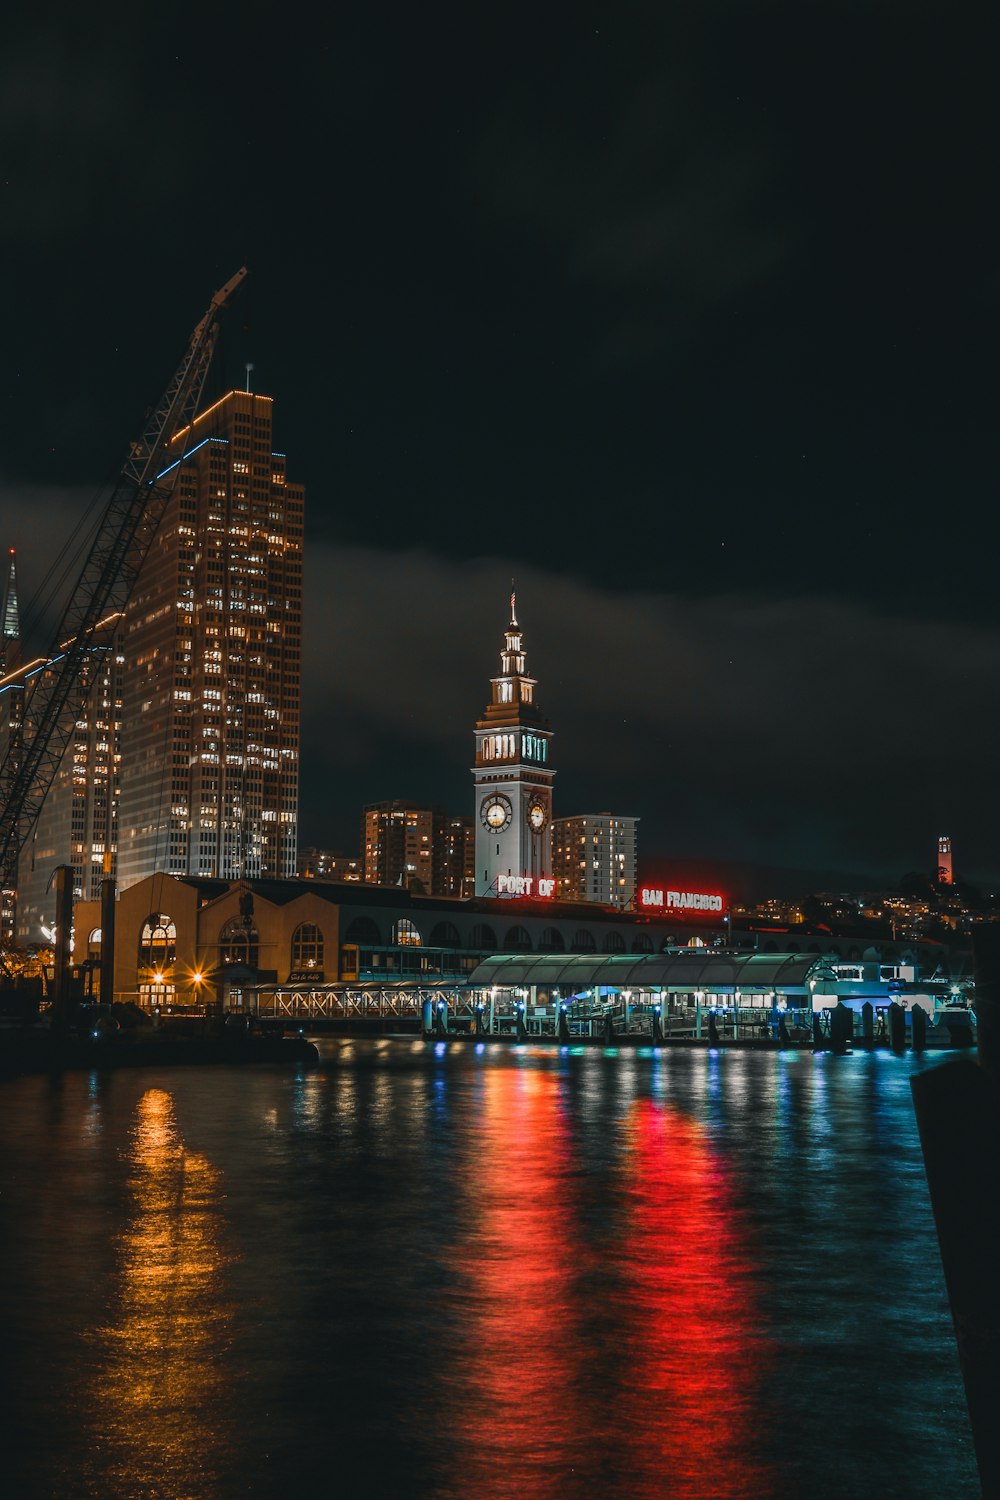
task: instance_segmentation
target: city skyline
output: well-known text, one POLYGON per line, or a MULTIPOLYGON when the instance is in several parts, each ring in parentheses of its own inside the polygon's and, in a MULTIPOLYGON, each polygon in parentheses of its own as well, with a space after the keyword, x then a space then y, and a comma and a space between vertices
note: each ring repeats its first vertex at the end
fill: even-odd
POLYGON ((957 875, 997 879, 1000 813, 991 794, 1000 630, 986 531, 994 474, 996 280, 989 181, 988 55, 933 5, 900 29, 892 5, 845 17, 841 7, 776 5, 763 17, 725 4, 556 16, 468 16, 459 25, 400 15, 388 29, 361 12, 321 19, 308 47, 286 25, 252 14, 236 36, 202 15, 144 16, 107 38, 78 33, 69 16, 18 20, 3 60, 10 286, 0 441, 0 538, 18 549, 23 601, 43 575, 47 538, 69 531, 132 437, 209 290, 246 262, 251 274, 226 318, 209 397, 245 382, 281 402, 282 434, 307 493, 301 837, 305 844, 345 844, 364 804, 399 796, 469 810, 467 739, 512 573, 560 753, 555 815, 608 810, 640 818, 642 851, 894 876, 932 865, 935 838, 952 836, 957 875), (207 251, 162 204, 208 193, 213 141, 233 142, 224 171, 230 201, 252 203, 271 184, 281 209, 220 215, 207 251), (266 54, 274 110, 247 110, 241 82, 266 54), (145 154, 158 144, 158 194, 143 193, 145 154))

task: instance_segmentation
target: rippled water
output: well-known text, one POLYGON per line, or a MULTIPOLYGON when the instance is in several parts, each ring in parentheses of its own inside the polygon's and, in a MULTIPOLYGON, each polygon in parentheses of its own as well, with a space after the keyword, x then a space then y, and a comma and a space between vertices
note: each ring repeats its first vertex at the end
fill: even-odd
POLYGON ((979 1496, 972 1445, 909 1089, 911 1070, 943 1058, 684 1051, 635 1053, 324 1040, 319 1069, 183 1068, 20 1079, 0 1085, 0 1222, 4 1246, 5 1470, 14 1495, 217 1500, 231 1496, 672 1497, 683 1499, 979 1496))

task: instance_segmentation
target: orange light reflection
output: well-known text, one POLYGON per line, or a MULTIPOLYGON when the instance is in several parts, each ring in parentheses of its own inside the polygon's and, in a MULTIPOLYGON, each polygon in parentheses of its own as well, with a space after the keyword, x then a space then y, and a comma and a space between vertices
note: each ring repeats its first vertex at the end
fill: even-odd
POLYGON ((132 1215, 119 1239, 119 1279, 114 1320, 94 1334, 99 1351, 90 1416, 101 1480, 116 1479, 115 1493, 166 1497, 208 1493, 212 1486, 220 1443, 217 1422, 225 1406, 220 1360, 231 1319, 231 1308, 220 1294, 220 1273, 229 1261, 220 1243, 221 1176, 205 1158, 187 1150, 178 1132, 170 1094, 150 1089, 139 1100, 130 1153, 132 1215))

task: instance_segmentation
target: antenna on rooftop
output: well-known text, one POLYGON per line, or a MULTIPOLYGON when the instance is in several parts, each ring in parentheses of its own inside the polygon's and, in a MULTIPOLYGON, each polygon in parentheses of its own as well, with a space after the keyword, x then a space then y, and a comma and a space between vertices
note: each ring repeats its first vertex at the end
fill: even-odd
POLYGON ((252 362, 247 362, 245 366, 246 374, 246 385, 245 387, 246 393, 250 393, 250 373, 255 367, 252 362))

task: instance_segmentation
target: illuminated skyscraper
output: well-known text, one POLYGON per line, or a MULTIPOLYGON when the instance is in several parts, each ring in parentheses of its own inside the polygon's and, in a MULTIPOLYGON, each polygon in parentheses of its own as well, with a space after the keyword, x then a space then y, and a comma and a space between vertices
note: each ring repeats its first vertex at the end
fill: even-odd
POLYGON ((491 679, 492 699, 475 729, 476 751, 474 768, 476 832, 475 884, 476 895, 540 894, 538 882, 551 880, 551 831, 553 770, 551 764, 552 731, 534 700, 536 681, 527 675, 523 633, 516 618, 515 595, 511 592, 510 615, 500 656, 500 674, 491 679))
POLYGON ((124 621, 122 768, 117 871, 123 888, 157 872, 237 878, 292 878, 296 870, 300 727, 303 488, 287 481, 285 456, 272 451, 272 398, 233 390, 178 435, 174 448, 180 469, 171 500, 145 563, 124 621))
POLYGON ((3 599, 2 618, 2 632, 0 632, 0 677, 17 664, 15 660, 20 642, 20 625, 16 575, 16 559, 15 548, 10 548, 8 575, 3 599))
MULTIPOLYGON (((18 735, 23 689, 19 681, 3 682, 6 675, 20 665, 20 624, 16 577, 15 548, 10 548, 7 582, 2 602, 2 621, 0 625, 0 757, 5 753, 12 737, 18 735)), ((0 938, 7 943, 14 939, 15 906, 16 892, 10 887, 0 891, 0 938)))

